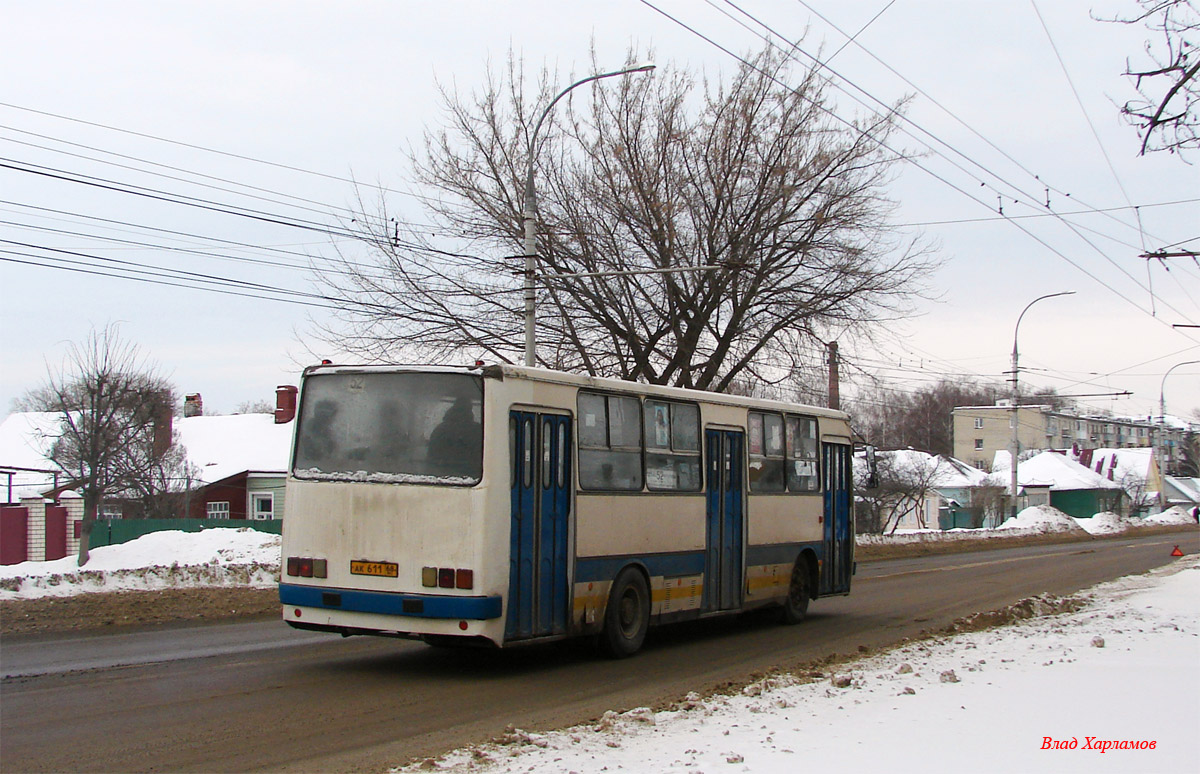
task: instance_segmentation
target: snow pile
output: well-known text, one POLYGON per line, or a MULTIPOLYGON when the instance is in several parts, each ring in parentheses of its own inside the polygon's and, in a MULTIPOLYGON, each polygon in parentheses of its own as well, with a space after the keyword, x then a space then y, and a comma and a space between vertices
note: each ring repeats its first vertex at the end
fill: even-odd
POLYGON ((1001 524, 998 529, 1002 530, 1021 529, 1036 533, 1071 532, 1082 532, 1083 528, 1079 526, 1076 520, 1063 512, 1050 506, 1034 506, 1020 511, 1016 517, 1011 517, 1001 524))
POLYGON ((1112 512, 1101 512, 1090 518, 1075 519, 1076 524, 1089 533, 1095 535, 1119 534, 1128 530, 1135 525, 1128 518, 1112 512))
POLYGON ((1188 510, 1180 506, 1174 506, 1160 513, 1148 516, 1143 521, 1148 524, 1161 525, 1191 525, 1196 524, 1196 520, 1191 516, 1188 510))
POLYGON ((206 586, 238 586, 269 587, 278 582, 281 536, 246 528, 215 528, 192 532, 174 530, 151 533, 123 544, 101 547, 90 551, 90 561, 81 569, 75 556, 47 562, 27 562, 0 567, 0 600, 72 595, 80 593, 206 586))
POLYGON ((1078 611, 1023 620, 1014 625, 923 641, 826 671, 768 676, 732 695, 703 697, 694 694, 658 713, 647 708, 606 714, 594 724, 545 733, 532 733, 513 728, 491 742, 392 770, 502 773, 568 771, 589 774, 620 771, 791 772, 799 770, 1028 772, 1193 770, 1195 763, 1195 697, 1200 691, 1200 659, 1196 658, 1200 624, 1200 562, 1194 557, 1152 572, 1095 587, 1085 599, 1074 599, 1078 611))

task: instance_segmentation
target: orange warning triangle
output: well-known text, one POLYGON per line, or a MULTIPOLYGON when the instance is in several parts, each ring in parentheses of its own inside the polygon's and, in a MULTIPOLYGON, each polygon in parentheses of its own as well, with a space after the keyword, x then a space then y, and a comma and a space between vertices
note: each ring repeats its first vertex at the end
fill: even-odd
POLYGON ((1184 555, 1179 546, 1175 546, 1171 554, 1172 557, 1180 557, 1184 556, 1184 555))

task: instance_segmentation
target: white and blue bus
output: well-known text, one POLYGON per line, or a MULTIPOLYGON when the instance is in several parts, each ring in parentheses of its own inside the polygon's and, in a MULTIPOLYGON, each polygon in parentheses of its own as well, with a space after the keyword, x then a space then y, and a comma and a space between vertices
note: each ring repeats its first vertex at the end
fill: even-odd
POLYGON ((439 645, 479 643, 499 646, 591 635, 613 656, 628 656, 640 648, 649 626, 776 605, 788 624, 804 619, 811 599, 849 593, 853 563, 850 426, 845 413, 823 408, 504 365, 479 368, 324 365, 304 372, 287 495, 280 594, 284 619, 294 627, 349 635, 370 634, 417 638, 439 645))

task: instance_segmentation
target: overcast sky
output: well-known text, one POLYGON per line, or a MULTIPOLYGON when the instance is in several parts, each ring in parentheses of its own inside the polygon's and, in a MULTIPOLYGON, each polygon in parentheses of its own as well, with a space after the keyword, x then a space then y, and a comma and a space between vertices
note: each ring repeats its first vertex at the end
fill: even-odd
POLYGON ((194 288, 201 278, 224 277, 305 292, 313 291, 305 264, 333 248, 329 235, 206 210, 234 205, 330 225, 355 202, 353 181, 387 187, 409 221, 428 222, 416 198, 407 197, 406 150, 441 119, 437 83, 469 91, 513 49, 533 68, 557 67, 562 85, 589 72, 590 46, 605 66, 621 66, 631 46, 668 65, 714 74, 731 72, 738 62, 713 43, 740 54, 759 49, 765 26, 832 61, 837 113, 851 118, 868 104, 914 95, 908 115, 915 125, 897 143, 919 155, 893 185, 897 223, 936 242, 946 263, 934 280, 940 301, 921 304, 922 315, 881 332, 877 351, 849 351, 845 380, 876 374, 907 391, 950 374, 1000 381, 1008 368, 1016 319, 1025 305, 1042 294, 1073 290, 1077 295, 1040 301, 1020 323, 1021 381, 1071 394, 1133 391, 1132 399, 1087 398, 1087 405, 1128 414, 1155 412, 1162 390, 1172 414, 1200 410, 1200 366, 1171 367, 1200 357, 1200 330, 1171 326, 1200 323, 1200 266, 1184 259, 1148 263, 1140 254, 1170 246, 1200 250, 1200 152, 1191 166, 1165 153, 1139 158, 1136 132, 1118 121, 1116 106, 1132 95, 1122 71, 1150 33, 1093 20, 1131 10, 1133 1, 1015 0, 821 0, 723 3, 698 0, 507 2, 58 2, 4 3, 0 43, 0 250, 0 413, 62 360, 67 344, 112 321, 153 359, 181 392, 201 392, 208 408, 228 414, 242 401, 270 400, 277 384, 295 383, 302 365, 326 353, 310 333, 321 308, 194 288), (178 287, 99 276, 153 266, 195 272, 178 287), (205 201, 186 206, 157 199, 179 194, 205 201), (143 187, 141 196, 112 190, 113 182, 143 187), (867 25, 851 46, 835 26, 852 34, 867 25))

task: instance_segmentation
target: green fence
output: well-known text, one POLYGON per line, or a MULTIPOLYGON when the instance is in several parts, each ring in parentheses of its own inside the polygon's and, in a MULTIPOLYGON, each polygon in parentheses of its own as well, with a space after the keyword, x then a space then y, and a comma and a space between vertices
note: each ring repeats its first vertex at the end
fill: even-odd
POLYGON ((160 531, 175 530, 194 532, 215 528, 248 528, 268 533, 281 534, 283 520, 206 519, 115 519, 113 520, 97 520, 92 527, 89 543, 89 549, 125 543, 147 534, 160 531))

